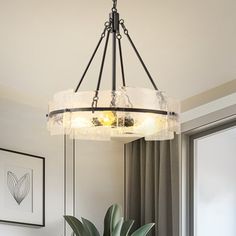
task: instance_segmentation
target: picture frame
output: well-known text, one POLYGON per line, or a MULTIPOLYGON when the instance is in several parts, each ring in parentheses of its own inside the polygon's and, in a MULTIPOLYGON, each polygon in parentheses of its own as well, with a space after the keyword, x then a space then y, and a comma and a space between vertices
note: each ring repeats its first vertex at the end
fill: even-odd
POLYGON ((45 227, 45 158, 43 157, 26 153, 0 148, 0 223, 13 224, 36 227, 45 227))

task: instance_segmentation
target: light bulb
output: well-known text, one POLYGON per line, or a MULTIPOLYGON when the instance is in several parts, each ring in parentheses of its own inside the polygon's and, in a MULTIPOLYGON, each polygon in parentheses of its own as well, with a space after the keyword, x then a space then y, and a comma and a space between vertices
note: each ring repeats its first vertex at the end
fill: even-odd
POLYGON ((115 113, 111 111, 104 111, 104 113, 103 111, 99 117, 98 116, 98 121, 104 126, 111 126, 113 125, 117 118, 117 117, 115 113))

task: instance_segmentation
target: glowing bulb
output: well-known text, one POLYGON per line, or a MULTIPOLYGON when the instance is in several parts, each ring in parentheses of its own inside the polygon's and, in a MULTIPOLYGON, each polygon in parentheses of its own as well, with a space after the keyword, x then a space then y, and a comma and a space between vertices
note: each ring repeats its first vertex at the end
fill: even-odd
POLYGON ((117 118, 115 113, 111 111, 105 111, 103 112, 102 112, 98 119, 99 122, 104 126, 111 126, 116 121, 116 117, 117 118))

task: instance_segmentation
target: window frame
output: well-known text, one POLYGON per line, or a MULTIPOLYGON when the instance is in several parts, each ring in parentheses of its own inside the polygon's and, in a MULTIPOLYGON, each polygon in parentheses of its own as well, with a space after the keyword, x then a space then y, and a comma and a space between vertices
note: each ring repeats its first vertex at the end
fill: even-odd
POLYGON ((182 172, 181 170, 182 175, 181 180, 182 178, 181 185, 181 200, 182 198, 181 207, 182 211, 181 212, 181 228, 182 236, 195 236, 194 233, 194 186, 195 188, 194 181, 194 167, 195 169, 194 162, 194 141, 199 138, 225 130, 236 126, 236 117, 232 115, 232 117, 215 122, 208 125, 202 126, 186 132, 182 133, 182 157, 181 162, 182 172))

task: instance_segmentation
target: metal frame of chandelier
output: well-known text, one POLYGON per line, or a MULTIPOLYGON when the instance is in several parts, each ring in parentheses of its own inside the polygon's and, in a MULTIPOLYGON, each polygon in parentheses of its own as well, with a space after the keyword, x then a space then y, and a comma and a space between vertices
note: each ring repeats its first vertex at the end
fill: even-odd
POLYGON ((75 90, 70 90, 57 93, 49 104, 48 121, 48 127, 52 135, 63 134, 70 135, 71 138, 93 140, 112 140, 131 141, 143 137, 147 140, 163 140, 172 139, 175 133, 179 133, 180 129, 179 116, 180 107, 179 102, 168 97, 158 89, 151 75, 131 38, 128 30, 125 25, 124 20, 120 18, 117 8, 117 0, 113 0, 113 4, 112 11, 109 16, 109 21, 105 22, 104 29, 93 53, 75 90), (122 42, 121 27, 123 31, 147 75, 154 89, 149 89, 129 87, 126 84, 125 74, 121 40, 122 42), (81 85, 85 77, 104 38, 105 42, 97 84, 95 91, 79 91, 81 85), (102 77, 110 36, 112 36, 112 89, 105 91, 100 89, 102 77), (122 86, 117 89, 117 44, 118 48, 122 82, 122 86))

